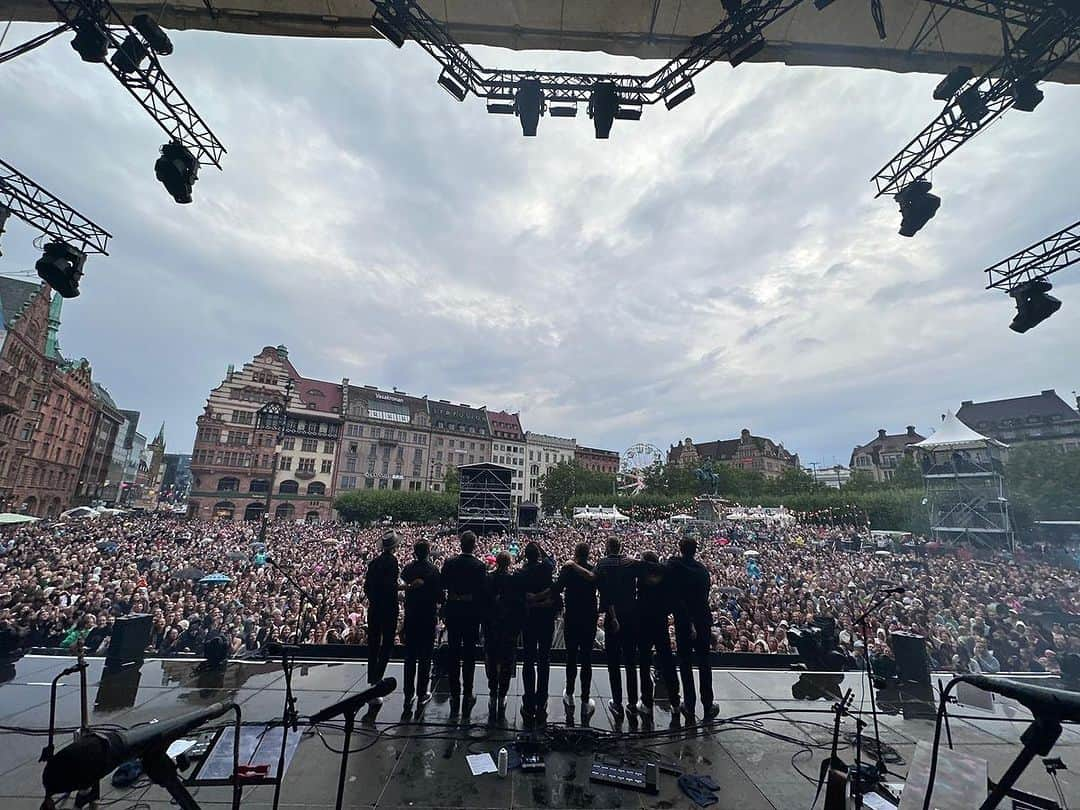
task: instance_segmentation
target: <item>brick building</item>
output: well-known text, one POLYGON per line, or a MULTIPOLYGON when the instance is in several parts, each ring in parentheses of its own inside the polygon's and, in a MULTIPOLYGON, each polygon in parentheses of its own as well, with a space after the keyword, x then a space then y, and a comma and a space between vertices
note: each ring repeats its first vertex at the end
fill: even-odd
MULTIPOLYGON (((277 448, 279 461, 272 507, 274 517, 283 519, 328 520, 333 518, 334 470, 341 427, 341 388, 339 384, 300 377, 294 377, 294 391, 290 400, 287 425, 288 434, 277 448)), ((278 353, 285 351, 283 346, 277 348, 278 353)))
POLYGON ((716 464, 735 466, 748 471, 758 472, 769 478, 778 477, 788 470, 800 468, 798 456, 785 449, 782 443, 775 442, 771 439, 752 435, 749 430, 744 428, 739 438, 694 444, 692 438, 687 438, 681 443, 670 447, 667 458, 668 463, 690 468, 697 468, 708 460, 716 464))
POLYGON ((887 434, 886 429, 879 429, 877 437, 865 444, 854 448, 850 460, 850 467, 852 471, 866 472, 872 476, 875 481, 882 482, 891 480, 897 466, 903 458, 911 453, 909 446, 924 440, 925 437, 917 433, 914 426, 909 425, 903 434, 887 434))
POLYGON ((428 400, 427 402, 431 428, 431 443, 429 451, 429 488, 437 492, 442 489, 444 476, 449 468, 469 464, 490 461, 492 444, 486 408, 474 408, 465 404, 453 404, 446 400, 428 400))
POLYGON ((338 469, 337 490, 380 489, 419 491, 427 488, 428 457, 430 441, 429 418, 426 399, 414 397, 397 391, 387 392, 372 386, 351 386, 347 377, 341 383, 342 399, 343 431, 337 462, 338 469))
POLYGON ((93 383, 94 416, 90 445, 85 454, 80 472, 73 503, 77 505, 88 505, 104 501, 112 457, 125 419, 107 390, 98 383, 93 383))
POLYGON ((575 450, 575 462, 584 469, 592 471, 613 474, 619 472, 621 458, 618 452, 587 447, 578 445, 575 450))
POLYGON ((956 415, 961 422, 981 434, 1012 446, 1035 444, 1053 448, 1060 451, 1080 450, 1080 414, 1056 394, 1055 390, 1049 389, 1035 395, 982 402, 964 401, 956 415))
POLYGON ((513 505, 517 507, 525 498, 526 472, 526 438, 520 422, 520 414, 501 411, 488 411, 488 418, 492 439, 492 454, 490 460, 494 463, 510 467, 513 471, 511 482, 511 494, 513 505))

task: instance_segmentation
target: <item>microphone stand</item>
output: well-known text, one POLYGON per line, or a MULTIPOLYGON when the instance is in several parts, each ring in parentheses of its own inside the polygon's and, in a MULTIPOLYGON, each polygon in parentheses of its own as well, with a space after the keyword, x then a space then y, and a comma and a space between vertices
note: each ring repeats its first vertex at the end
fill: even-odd
MULTIPOLYGON (((299 593, 304 600, 313 606, 317 606, 318 614, 318 620, 321 621, 323 616, 323 600, 320 600, 317 604, 315 599, 301 586, 299 585, 290 573, 270 557, 268 555, 265 559, 268 564, 282 575, 286 583, 294 590, 299 593)), ((300 637, 297 642, 302 644, 307 628, 306 619, 300 629, 300 637)))
POLYGON ((294 733, 298 733, 298 715, 296 709, 296 701, 291 688, 291 680, 295 661, 286 645, 282 645, 281 660, 285 683, 285 693, 282 718, 282 736, 277 768, 273 800, 272 804, 273 810, 277 810, 284 777, 287 737, 290 725, 294 733))
MULTIPOLYGON (((875 737, 877 758, 876 767, 879 778, 887 772, 882 757, 880 731, 876 703, 873 666, 870 654, 867 619, 875 611, 887 602, 892 593, 885 593, 880 595, 855 619, 855 609, 852 607, 852 616, 860 627, 864 648, 865 670, 869 688, 875 737)), ((855 793, 857 810, 863 808, 862 793, 860 784, 862 777, 861 767, 862 761, 862 728, 865 724, 857 717, 856 724, 856 768, 855 793)))

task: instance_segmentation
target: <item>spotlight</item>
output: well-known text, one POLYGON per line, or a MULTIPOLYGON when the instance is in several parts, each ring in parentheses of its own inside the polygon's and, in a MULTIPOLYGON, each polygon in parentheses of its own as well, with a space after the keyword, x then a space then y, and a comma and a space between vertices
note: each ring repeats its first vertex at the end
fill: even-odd
POLYGON ((454 98, 460 102, 464 101, 468 91, 463 82, 446 68, 440 73, 437 82, 454 98))
POLYGON ((144 38, 155 53, 165 56, 172 54, 173 46, 169 37, 156 21, 147 14, 138 14, 133 17, 131 24, 144 38))
POLYGON ((1010 329, 1021 334, 1026 332, 1048 318, 1060 309, 1062 305, 1060 300, 1048 294, 1052 288, 1052 284, 1044 279, 1037 279, 1022 284, 1013 289, 1010 294, 1016 301, 1017 313, 1010 325, 1010 329))
POLYGON ((834 0, 814 0, 814 5, 817 10, 821 11, 823 10, 834 2, 834 0))
POLYGON ((111 62, 121 73, 128 74, 135 72, 148 55, 147 48, 136 34, 129 34, 118 49, 114 52, 111 62))
POLYGON ((569 105, 561 105, 557 106, 553 105, 548 107, 548 114, 552 117, 576 117, 578 112, 578 108, 576 104, 571 104, 569 105))
POLYGON ((617 113, 619 104, 618 95, 614 82, 598 82, 593 88, 588 107, 588 116, 593 119, 596 139, 609 139, 611 127, 617 113))
POLYGON ((614 117, 619 120, 631 120, 635 121, 640 120, 642 113, 642 107, 638 106, 619 106, 617 109, 614 117))
POLYGON ((940 198, 935 195, 929 193, 932 185, 929 181, 922 179, 911 182, 893 197, 898 203, 902 218, 899 234, 906 237, 912 237, 936 214, 941 202, 940 198))
POLYGON ((505 102, 494 102, 490 101, 486 104, 488 113, 495 114, 507 114, 511 115, 515 114, 515 106, 513 103, 505 102))
POLYGON ((4 233, 6 222, 10 215, 10 209, 3 205, 0 205, 0 237, 4 233))
POLYGON ((523 136, 531 137, 536 135, 539 119, 546 109, 545 101, 539 79, 522 78, 518 83, 518 89, 515 96, 514 105, 515 114, 519 117, 522 129, 523 136))
POLYGON ((737 45, 736 49, 729 60, 732 68, 736 67, 760 53, 766 47, 766 40, 759 35, 758 37, 742 44, 737 45))
POLYGON ((392 22, 382 17, 380 14, 376 13, 372 18, 370 26, 374 31, 396 47, 401 49, 405 40, 405 34, 392 22))
POLYGON ((63 298, 73 298, 79 296, 79 280, 83 274, 83 268, 86 258, 85 253, 62 241, 51 241, 45 245, 42 257, 35 263, 35 268, 40 278, 44 281, 63 298))
POLYGON ((964 116, 970 123, 974 123, 980 120, 989 113, 989 109, 979 92, 977 86, 972 86, 958 94, 956 100, 964 116))
POLYGON ((1010 92, 1014 99, 1013 107, 1018 110, 1026 112, 1031 112, 1044 100, 1044 93, 1038 88, 1034 79, 1025 79, 1019 81, 1011 88, 1010 92))
POLYGON ((694 95, 696 91, 692 81, 674 89, 668 94, 664 96, 664 101, 665 105, 669 111, 694 95))
POLYGON ((155 163, 155 175, 164 186, 177 203, 187 204, 192 202, 192 188, 198 177, 198 161, 188 149, 178 142, 174 141, 162 146, 160 156, 155 163))
POLYGON ((933 93, 933 99, 941 101, 948 101, 970 80, 975 77, 971 66, 958 66, 949 72, 938 84, 933 93))
POLYGON ((71 44, 72 48, 78 53, 83 61, 95 63, 103 63, 107 56, 109 41, 105 27, 101 20, 90 16, 82 15, 75 20, 74 27, 76 32, 71 44))

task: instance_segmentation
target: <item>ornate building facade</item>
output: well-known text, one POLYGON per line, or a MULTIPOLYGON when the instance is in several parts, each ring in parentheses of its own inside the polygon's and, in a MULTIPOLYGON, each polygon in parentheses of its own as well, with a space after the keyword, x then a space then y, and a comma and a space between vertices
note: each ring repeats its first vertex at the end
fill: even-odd
MULTIPOLYGON (((1080 450, 1080 415, 1051 388, 1035 395, 982 402, 964 401, 956 415, 961 422, 981 434, 1012 446, 1034 444, 1064 452, 1080 450)), ((1080 408, 1080 397, 1076 402, 1080 408)))
POLYGON ((342 398, 343 431, 337 462, 337 491, 361 489, 382 489, 416 491, 427 489, 430 439, 430 424, 426 398, 417 398, 397 391, 387 392, 372 386, 351 386, 347 377, 341 384, 342 398))
POLYGON ((443 487, 444 476, 448 470, 466 464, 490 461, 492 444, 486 408, 474 408, 465 404, 453 404, 446 400, 429 400, 427 402, 431 428, 431 436, 429 474, 429 488, 439 492, 443 487))
POLYGON ((578 445, 575 450, 575 460, 578 465, 587 470, 611 474, 619 473, 621 458, 618 452, 582 446, 578 445))
POLYGON ((488 411, 488 418, 492 440, 491 462, 512 468, 511 495, 513 505, 516 506, 526 499, 526 448, 525 435, 521 425, 519 414, 502 411, 488 411))
POLYGON ((695 469, 709 460, 713 463, 739 467, 744 470, 758 472, 769 478, 778 477, 788 470, 800 468, 798 456, 786 450, 782 444, 765 437, 753 436, 749 430, 744 428, 739 438, 700 443, 695 444, 691 438, 687 438, 681 443, 670 447, 667 458, 668 463, 695 469))
POLYGON ((574 462, 577 445, 575 438, 567 438, 526 431, 527 474, 526 499, 543 506, 539 485, 542 478, 550 468, 562 462, 574 462))
POLYGON ((905 455, 911 455, 910 446, 922 441, 925 437, 917 433, 914 426, 909 425, 903 434, 887 434, 886 429, 879 429, 877 437, 865 444, 854 448, 851 456, 850 465, 851 470, 865 472, 871 475, 875 481, 882 482, 891 480, 897 466, 905 455))

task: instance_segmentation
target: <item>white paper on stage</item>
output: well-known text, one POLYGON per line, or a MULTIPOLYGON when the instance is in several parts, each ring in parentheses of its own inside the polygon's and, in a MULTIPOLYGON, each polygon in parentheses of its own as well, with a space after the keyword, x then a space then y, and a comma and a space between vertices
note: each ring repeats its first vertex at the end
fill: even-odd
POLYGON ((466 757, 471 773, 474 776, 498 771, 496 765, 490 753, 472 754, 466 757))
MULTIPOLYGON (((938 752, 938 760, 930 806, 935 810, 968 810, 979 807, 988 796, 988 764, 986 759, 966 755, 941 745, 938 752)), ((932 759, 932 744, 925 741, 919 741, 907 776, 899 810, 922 810, 932 759)))

